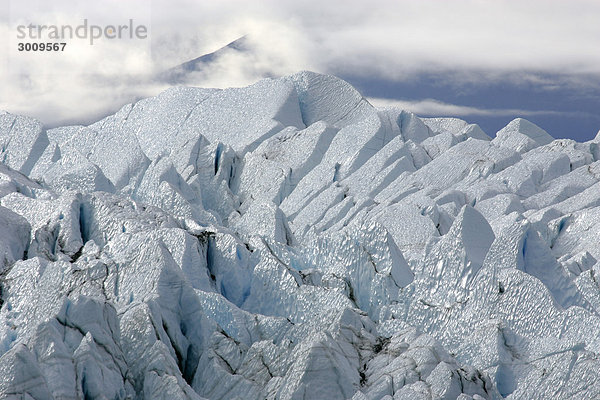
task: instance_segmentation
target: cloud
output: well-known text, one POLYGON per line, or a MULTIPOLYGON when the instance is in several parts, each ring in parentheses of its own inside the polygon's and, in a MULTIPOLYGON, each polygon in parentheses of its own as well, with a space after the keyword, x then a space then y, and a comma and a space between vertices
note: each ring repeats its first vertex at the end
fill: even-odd
MULTIPOLYGON (((254 19, 242 18, 236 22, 236 28, 228 38, 238 39, 243 32, 252 32, 244 38, 244 51, 231 50, 227 49, 219 52, 219 56, 212 60, 210 64, 205 64, 201 70, 188 75, 187 83, 192 85, 199 86, 224 88, 234 86, 243 86, 251 84, 262 78, 269 77, 277 77, 294 73, 301 69, 320 70, 318 64, 310 62, 309 50, 310 46, 297 28, 292 26, 273 22, 269 20, 261 21, 254 19), (295 43, 291 47, 289 43, 295 43)), ((184 60, 178 60, 177 64, 172 61, 162 67, 163 69, 190 60, 189 54, 184 60)), ((214 47, 209 50, 214 50, 219 47, 214 47)))
POLYGON ((9 18, 0 19, 0 46, 8 46, 8 57, 0 57, 0 109, 36 116, 51 124, 95 118, 137 98, 156 94, 165 87, 150 81, 153 74, 217 49, 247 33, 251 51, 243 53, 230 52, 193 77, 191 83, 197 86, 222 87, 246 85, 264 77, 285 75, 304 69, 343 75, 375 76, 383 80, 408 80, 425 73, 437 74, 456 86, 472 83, 478 85, 500 81, 522 82, 549 90, 569 86, 597 89, 600 85, 600 54, 597 50, 600 39, 600 2, 593 0, 523 0, 519 1, 447 0, 302 1, 280 0, 245 1, 241 0, 202 1, 190 0, 106 0, 91 2, 84 0, 11 0, 1 2, 9 18), (130 18, 151 27, 148 41, 103 41, 93 46, 77 41, 68 42, 69 51, 59 54, 22 54, 15 51, 15 22, 49 23, 56 22, 79 23, 84 17, 99 24, 119 23, 130 18))
MULTIPOLYGON (((169 7, 166 15, 158 15, 153 22, 154 31, 164 30, 166 37, 181 31, 188 49, 187 56, 193 47, 206 52, 245 34, 259 37, 263 46, 271 42, 271 50, 292 58, 295 69, 314 69, 325 72, 368 75, 375 74, 385 79, 402 80, 424 72, 451 73, 454 79, 484 81, 492 79, 510 79, 532 81, 539 79, 539 73, 574 75, 600 75, 600 54, 597 50, 600 39, 600 24, 595 23, 600 13, 600 2, 591 0, 525 0, 521 1, 441 0, 415 1, 408 0, 350 1, 281 1, 267 0, 252 2, 233 0, 194 3, 180 0, 181 7, 169 7), (175 29, 172 23, 175 19, 181 23, 175 29)), ((152 5, 161 10, 166 8, 164 0, 155 0, 152 5)), ((182 56, 171 51, 167 60, 182 56)), ((164 50, 156 48, 158 54, 164 50)))
POLYGON ((83 0, 45 2, 41 0, 14 0, 3 5, 10 5, 9 19, 0 20, 0 46, 8 46, 7 57, 0 57, 0 63, 4 63, 0 69, 0 109, 36 117, 51 126, 76 122, 87 123, 114 111, 121 106, 138 98, 155 95, 168 87, 154 80, 154 74, 216 49, 247 33, 251 33, 249 41, 250 51, 246 53, 228 52, 205 69, 193 75, 188 83, 196 86, 215 87, 245 86, 265 77, 286 75, 307 68, 318 70, 317 66, 307 62, 309 42, 299 26, 290 21, 284 23, 275 16, 244 8, 244 3, 231 3, 216 8, 212 3, 181 0, 177 2, 134 0, 123 1, 107 0, 96 2, 90 7, 83 0), (87 39, 66 40, 67 46, 65 52, 17 52, 17 25, 81 25, 84 20, 97 25, 118 25, 132 19, 151 28, 148 40, 99 40, 91 47, 87 39))
POLYGON ((525 117, 550 115, 575 117, 585 115, 587 113, 575 112, 565 112, 549 110, 533 110, 511 109, 487 109, 446 103, 434 99, 414 100, 402 100, 379 98, 368 98, 369 102, 376 107, 383 108, 398 108, 410 111, 423 116, 482 116, 486 117, 517 116, 525 117))
POLYGON ((0 70, 0 108, 15 113, 33 116, 50 125, 78 122, 90 122, 137 98, 152 95, 166 88, 147 79, 151 72, 151 39, 129 39, 125 34, 123 39, 100 39, 90 45, 89 36, 85 39, 67 37, 59 41, 67 43, 63 51, 18 51, 18 43, 41 43, 52 42, 49 38, 18 38, 17 25, 71 26, 75 28, 84 24, 101 26, 127 24, 131 18, 136 26, 140 25, 151 26, 151 11, 145 8, 145 0, 131 0, 120 2, 114 0, 92 3, 76 0, 67 5, 63 2, 46 2, 39 0, 27 0, 23 2, 11 1, 9 18, 0 24, 0 35, 7 50, 1 58, 6 67, 0 70))

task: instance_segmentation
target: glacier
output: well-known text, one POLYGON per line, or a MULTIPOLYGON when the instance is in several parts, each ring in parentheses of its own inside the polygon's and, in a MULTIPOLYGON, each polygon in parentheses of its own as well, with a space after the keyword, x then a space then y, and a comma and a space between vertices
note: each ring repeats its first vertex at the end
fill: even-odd
POLYGON ((12 399, 502 399, 586 399, 600 397, 600 246, 600 135, 586 143, 554 138, 531 122, 517 118, 491 138, 476 125, 456 118, 420 118, 407 110, 375 108, 349 84, 333 76, 304 72, 262 81, 248 87, 219 90, 176 86, 152 98, 140 100, 93 124, 48 129, 32 118, 0 112, 0 349, 0 398, 12 399))

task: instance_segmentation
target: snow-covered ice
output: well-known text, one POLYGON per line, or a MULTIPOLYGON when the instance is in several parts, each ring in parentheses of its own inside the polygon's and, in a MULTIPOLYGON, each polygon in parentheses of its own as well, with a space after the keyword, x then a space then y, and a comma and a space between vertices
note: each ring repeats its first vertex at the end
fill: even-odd
POLYGON ((248 87, 222 90, 179 87, 123 107, 120 111, 88 126, 61 127, 48 130, 31 118, 0 112, 0 398, 21 399, 387 399, 587 399, 600 397, 600 262, 600 137, 585 143, 556 139, 527 120, 517 118, 491 138, 478 126, 456 118, 420 118, 407 110, 375 108, 349 84, 332 76, 303 72, 287 77, 263 80, 248 87))

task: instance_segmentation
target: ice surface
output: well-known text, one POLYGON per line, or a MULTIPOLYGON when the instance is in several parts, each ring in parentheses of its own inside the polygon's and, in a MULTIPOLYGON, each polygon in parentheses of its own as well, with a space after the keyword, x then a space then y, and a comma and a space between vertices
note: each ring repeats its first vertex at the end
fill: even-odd
POLYGON ((29 174, 49 142, 45 130, 40 122, 31 118, 4 113, 0 115, 0 139, 1 147, 0 156, 4 164, 15 170, 25 174, 29 174))
POLYGON ((547 132, 534 124, 522 118, 517 118, 512 121, 505 127, 498 132, 492 142, 500 146, 510 148, 521 153, 526 152, 540 146, 548 144, 554 140, 547 132))
POLYGON ((367 114, 371 113, 373 109, 360 93, 345 81, 332 76, 317 74, 312 72, 304 71, 283 79, 291 81, 296 91, 303 123, 307 126, 322 120, 330 125, 341 127, 357 122, 367 114))
POLYGON ((1 256, 0 273, 4 273, 7 268, 16 261, 22 259, 27 248, 30 235, 31 227, 25 218, 7 208, 0 206, 0 252, 1 256))
POLYGON ((555 139, 525 119, 514 119, 491 140, 478 126, 456 118, 421 118, 407 110, 374 108, 349 84, 333 76, 304 72, 281 78, 264 80, 248 87, 222 90, 178 87, 129 105, 92 125, 49 129, 30 118, 0 112, 0 397, 33 399, 126 398, 203 399, 466 399, 597 398, 600 394, 600 249, 600 153, 597 139, 584 143, 555 139))

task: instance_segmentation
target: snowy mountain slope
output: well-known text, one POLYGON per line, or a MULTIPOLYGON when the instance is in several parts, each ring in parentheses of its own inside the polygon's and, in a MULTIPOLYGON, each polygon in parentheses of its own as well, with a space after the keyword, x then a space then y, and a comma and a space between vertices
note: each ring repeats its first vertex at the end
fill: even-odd
POLYGON ((32 119, 0 113, 3 163, 0 167, 0 285, 0 398, 370 399, 593 398, 600 396, 600 297, 597 234, 600 230, 600 179, 598 139, 584 143, 552 139, 544 130, 522 119, 514 120, 492 140, 475 125, 451 118, 421 119, 408 111, 374 109, 353 87, 334 77, 304 72, 287 77, 261 81, 247 88, 221 90, 177 88, 124 107, 117 113, 87 127, 64 127, 48 130, 32 119))
POLYGON ((248 52, 252 49, 249 43, 248 35, 244 35, 213 52, 203 55, 168 69, 158 74, 154 79, 166 82, 172 85, 183 84, 190 79, 190 75, 196 72, 202 72, 202 70, 225 55, 233 53, 243 53, 248 52))

